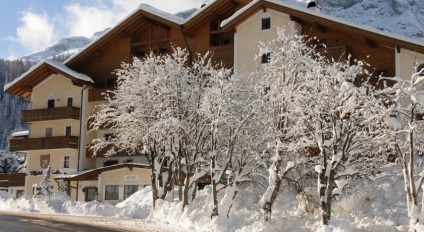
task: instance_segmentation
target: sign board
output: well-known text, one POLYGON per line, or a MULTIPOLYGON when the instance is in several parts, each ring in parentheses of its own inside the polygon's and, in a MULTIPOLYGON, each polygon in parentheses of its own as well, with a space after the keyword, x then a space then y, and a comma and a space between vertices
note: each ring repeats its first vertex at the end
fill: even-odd
POLYGON ((137 175, 124 175, 124 181, 137 181, 139 180, 139 176, 137 175))

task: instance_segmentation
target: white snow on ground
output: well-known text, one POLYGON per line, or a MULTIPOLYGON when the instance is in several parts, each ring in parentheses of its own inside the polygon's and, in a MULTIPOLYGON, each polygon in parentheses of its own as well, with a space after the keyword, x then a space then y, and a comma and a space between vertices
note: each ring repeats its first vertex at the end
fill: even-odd
MULTIPOLYGON (((306 213, 304 205, 294 193, 286 190, 279 195, 272 214, 273 218, 271 223, 263 223, 258 204, 260 195, 255 187, 247 186, 238 196, 228 220, 223 212, 219 217, 210 220, 210 213, 212 208, 211 197, 211 188, 207 187, 197 193, 196 199, 192 202, 182 211, 181 203, 176 201, 172 202, 172 191, 168 195, 168 200, 158 200, 156 210, 151 213, 151 188, 147 187, 137 192, 123 202, 116 205, 94 201, 90 202, 75 202, 63 193, 54 194, 50 199, 37 198, 39 199, 27 198, 14 199, 0 193, 0 210, 12 212, 27 212, 49 214, 65 214, 109 217, 90 221, 93 223, 125 228, 158 228, 164 231, 236 231, 240 232, 255 231, 343 231, 383 231, 387 232, 396 231, 407 231, 408 220, 402 178, 395 171, 398 167, 394 166, 385 172, 384 178, 378 179, 368 185, 356 184, 354 189, 337 198, 333 207, 333 212, 329 227, 320 227, 318 209, 306 213), (110 218, 119 218, 119 220, 114 220, 110 218)), ((312 194, 317 190, 311 189, 312 194)), ((222 198, 224 192, 220 192, 222 198)))

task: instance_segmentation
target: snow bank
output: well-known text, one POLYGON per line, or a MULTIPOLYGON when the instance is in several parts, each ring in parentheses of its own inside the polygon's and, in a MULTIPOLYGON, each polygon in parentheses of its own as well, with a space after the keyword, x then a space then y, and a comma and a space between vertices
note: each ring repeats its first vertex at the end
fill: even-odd
MULTIPOLYGON (((348 192, 344 191, 342 196, 337 196, 334 202, 330 226, 320 226, 318 209, 306 211, 300 197, 291 191, 283 190, 277 199, 273 208, 271 223, 267 223, 262 220, 262 214, 258 204, 261 194, 251 186, 246 186, 239 193, 227 220, 226 213, 219 211, 220 215, 211 220, 210 215, 212 209, 211 188, 207 185, 204 190, 198 191, 196 199, 182 210, 182 202, 172 201, 172 193, 168 194, 167 200, 158 200, 156 210, 151 213, 151 188, 147 187, 137 192, 130 197, 115 206, 110 204, 95 201, 89 202, 75 202, 63 193, 53 194, 51 198, 24 198, 14 199, 0 193, 0 210, 5 211, 57 214, 72 214, 137 219, 146 219, 146 222, 163 224, 167 224, 188 230, 199 231, 227 231, 244 232, 253 231, 257 232, 264 231, 320 231, 324 232, 331 231, 369 231, 374 232, 407 231, 409 222, 407 215, 407 209, 404 197, 402 177, 393 170, 388 170, 384 178, 376 180, 369 185, 352 182, 348 183, 355 186, 355 190, 348 192)), ((312 187, 308 193, 311 195, 316 194, 316 190, 312 187)), ((219 200, 226 193, 223 189, 219 194, 219 200)), ((128 223, 135 223, 129 219, 128 223)), ((219 209, 224 208, 220 204, 219 209)))

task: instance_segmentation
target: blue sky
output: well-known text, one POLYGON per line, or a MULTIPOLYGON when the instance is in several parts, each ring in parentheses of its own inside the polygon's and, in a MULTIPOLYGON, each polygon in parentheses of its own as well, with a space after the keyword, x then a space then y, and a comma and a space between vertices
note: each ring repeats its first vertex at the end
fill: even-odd
POLYGON ((0 58, 12 58, 21 56, 41 49, 53 43, 61 38, 71 36, 80 36, 91 37, 94 32, 103 30, 114 25, 134 10, 142 3, 146 3, 167 12, 174 13, 195 7, 199 8, 201 3, 205 0, 3 0, 0 9, 0 58))

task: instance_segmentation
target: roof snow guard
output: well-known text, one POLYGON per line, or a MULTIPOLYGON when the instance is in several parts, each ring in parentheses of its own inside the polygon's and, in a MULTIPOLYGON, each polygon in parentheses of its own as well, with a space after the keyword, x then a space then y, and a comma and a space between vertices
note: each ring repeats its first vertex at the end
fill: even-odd
POLYGON ((27 98, 31 97, 31 93, 33 88, 51 75, 54 74, 59 74, 67 78, 71 79, 74 84, 80 84, 95 83, 91 78, 84 74, 78 73, 59 62, 51 60, 45 59, 34 66, 29 70, 13 81, 9 83, 4 86, 4 91, 9 94, 27 98))

